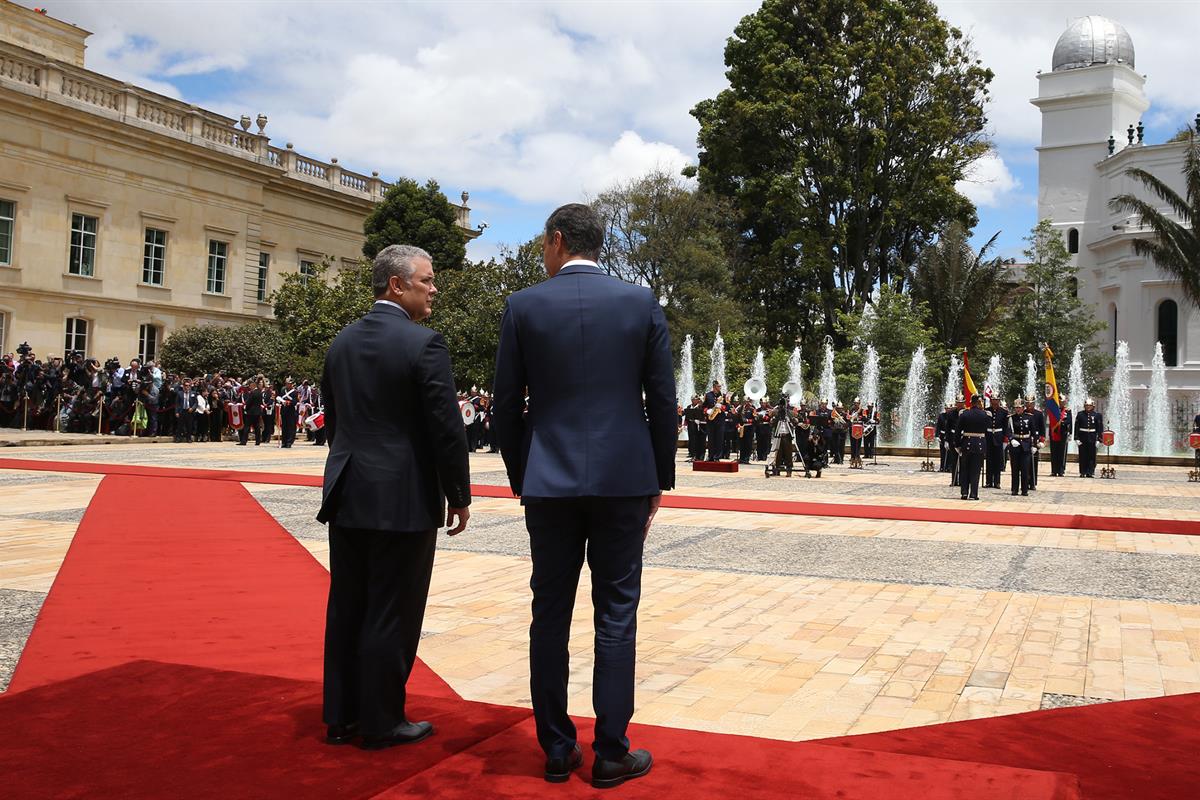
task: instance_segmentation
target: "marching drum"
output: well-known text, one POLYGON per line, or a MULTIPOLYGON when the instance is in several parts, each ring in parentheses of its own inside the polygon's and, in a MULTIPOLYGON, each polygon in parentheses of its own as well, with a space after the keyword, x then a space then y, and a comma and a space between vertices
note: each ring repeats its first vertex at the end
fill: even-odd
POLYGON ((462 401, 459 403, 460 407, 460 411, 464 426, 470 426, 475 420, 477 414, 474 404, 469 401, 462 401))

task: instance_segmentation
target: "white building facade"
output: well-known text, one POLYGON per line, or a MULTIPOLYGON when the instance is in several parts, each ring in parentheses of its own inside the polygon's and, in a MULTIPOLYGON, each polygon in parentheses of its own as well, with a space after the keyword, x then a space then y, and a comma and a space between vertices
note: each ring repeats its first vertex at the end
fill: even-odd
POLYGON ((1091 16, 1074 21, 1055 46, 1052 71, 1038 73, 1039 96, 1031 101, 1042 114, 1042 134, 1039 155, 1038 219, 1048 219, 1061 231, 1078 268, 1079 295, 1107 325, 1093 345, 1113 354, 1119 339, 1129 343, 1133 393, 1139 418, 1150 383, 1156 342, 1163 343, 1167 382, 1176 417, 1186 415, 1200 392, 1200 311, 1184 298, 1182 288, 1152 262, 1135 254, 1132 241, 1153 235, 1135 217, 1108 209, 1111 198, 1127 192, 1149 200, 1170 212, 1139 183, 1125 174, 1131 168, 1145 169, 1185 196, 1183 166, 1186 143, 1144 144, 1141 121, 1150 104, 1143 91, 1146 77, 1136 72, 1133 42, 1123 27, 1107 18, 1091 16))

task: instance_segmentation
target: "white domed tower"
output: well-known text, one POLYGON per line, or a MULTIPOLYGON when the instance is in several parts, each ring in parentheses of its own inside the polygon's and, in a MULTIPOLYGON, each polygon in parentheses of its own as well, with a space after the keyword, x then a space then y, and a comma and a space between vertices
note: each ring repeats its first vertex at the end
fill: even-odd
POLYGON ((1119 147, 1127 144, 1127 129, 1138 124, 1149 103, 1143 92, 1144 78, 1134 70, 1135 57, 1132 39, 1121 25, 1104 17, 1088 16, 1075 20, 1058 39, 1053 55, 1053 71, 1038 73, 1039 95, 1032 102, 1042 112, 1042 135, 1039 150, 1039 219, 1051 219, 1075 245, 1071 249, 1081 255, 1079 242, 1092 240, 1098 231, 1086 229, 1089 223, 1107 216, 1104 206, 1109 198, 1097 196, 1097 173, 1095 166, 1107 157, 1110 135, 1119 147))

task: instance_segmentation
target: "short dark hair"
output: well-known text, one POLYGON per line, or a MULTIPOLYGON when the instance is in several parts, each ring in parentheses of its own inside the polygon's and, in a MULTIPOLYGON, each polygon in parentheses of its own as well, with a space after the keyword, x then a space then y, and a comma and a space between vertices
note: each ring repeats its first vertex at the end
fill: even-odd
POLYGON ((577 203, 572 203, 561 206, 551 213, 545 224, 545 234, 548 239, 556 230, 561 233, 565 247, 569 253, 583 256, 593 260, 598 259, 604 238, 604 225, 598 213, 588 205, 577 203))

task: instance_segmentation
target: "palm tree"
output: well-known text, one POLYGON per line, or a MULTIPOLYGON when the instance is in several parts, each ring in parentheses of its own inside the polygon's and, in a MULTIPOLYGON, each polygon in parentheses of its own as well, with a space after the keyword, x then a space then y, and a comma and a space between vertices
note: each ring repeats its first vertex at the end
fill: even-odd
POLYGON ((1163 270, 1179 281, 1187 298, 1194 304, 1200 305, 1200 229, 1196 226, 1200 218, 1200 139, 1193 129, 1188 139, 1183 172, 1186 196, 1181 196, 1158 177, 1141 168, 1130 168, 1124 173, 1138 181, 1174 213, 1175 220, 1157 208, 1154 204, 1130 194, 1122 194, 1110 200, 1109 207, 1114 211, 1136 214, 1142 226, 1148 226, 1154 233, 1153 238, 1133 239, 1133 251, 1140 256, 1151 259, 1163 270))
POLYGON ((911 296, 917 301, 925 301, 930 313, 929 324, 934 328, 938 342, 949 350, 955 351, 974 344, 977 334, 992 318, 1007 292, 1004 282, 1004 269, 1011 261, 990 255, 1000 234, 996 233, 977 251, 970 245, 970 233, 960 223, 954 222, 946 227, 935 242, 923 249, 914 263, 907 270, 911 296))

